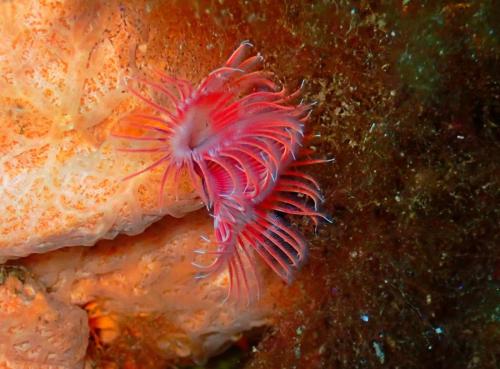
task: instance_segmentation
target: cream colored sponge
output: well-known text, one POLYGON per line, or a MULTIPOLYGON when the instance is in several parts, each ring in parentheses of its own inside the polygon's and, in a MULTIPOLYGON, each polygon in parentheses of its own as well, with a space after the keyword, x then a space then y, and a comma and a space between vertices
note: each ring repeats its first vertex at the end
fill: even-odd
POLYGON ((199 207, 200 203, 188 183, 177 183, 178 201, 174 197, 168 184, 160 210, 159 187, 161 168, 123 182, 127 175, 138 171, 150 164, 155 158, 148 154, 138 155, 122 153, 110 134, 116 127, 121 117, 136 108, 137 101, 127 92, 126 77, 135 73, 140 36, 124 17, 118 5, 91 1, 51 1, 0 2, 0 133, 0 262, 34 253, 42 253, 68 245, 92 245, 99 239, 115 237, 118 233, 137 234, 165 214, 180 216, 199 207))

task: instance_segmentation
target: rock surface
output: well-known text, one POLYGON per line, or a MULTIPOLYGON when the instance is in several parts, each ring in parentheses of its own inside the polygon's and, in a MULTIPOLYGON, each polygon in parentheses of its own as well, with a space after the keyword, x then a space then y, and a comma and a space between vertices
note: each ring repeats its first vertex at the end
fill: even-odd
MULTIPOLYGON (((273 309, 273 294, 278 293, 282 283, 274 276, 263 272, 265 289, 261 301, 257 304, 248 305, 234 299, 225 301, 228 279, 227 273, 196 280, 195 275, 198 271, 191 262, 210 263, 206 255, 198 256, 194 251, 198 249, 213 249, 214 245, 201 240, 200 235, 209 235, 212 227, 211 220, 202 210, 180 219, 166 218, 135 237, 120 236, 112 241, 104 241, 91 248, 83 247, 72 247, 26 258, 23 263, 51 292, 51 296, 67 304, 96 307, 89 310, 90 320, 94 319, 97 343, 105 345, 107 351, 112 352, 121 346, 121 354, 132 351, 134 347, 149 348, 150 354, 165 359, 192 358, 200 362, 218 352, 229 343, 239 338, 242 332, 269 323, 269 316, 273 309), (140 335, 131 338, 129 333, 131 327, 140 335)), ((115 360, 119 361, 120 353, 116 353, 115 360)))

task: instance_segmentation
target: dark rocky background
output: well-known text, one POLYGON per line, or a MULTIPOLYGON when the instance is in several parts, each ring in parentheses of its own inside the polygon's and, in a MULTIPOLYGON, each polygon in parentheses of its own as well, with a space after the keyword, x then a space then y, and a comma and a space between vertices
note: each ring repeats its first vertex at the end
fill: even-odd
POLYGON ((266 58, 266 65, 291 89, 306 79, 306 99, 319 101, 310 122, 311 131, 323 136, 312 143, 319 157, 334 157, 336 162, 308 169, 319 178, 326 196, 326 209, 335 218, 335 224, 322 226, 315 234, 311 224, 301 224, 311 241, 311 259, 289 291, 293 297, 288 307, 280 314, 278 326, 252 338, 243 338, 233 349, 199 368, 496 368, 500 365, 499 220, 500 101, 499 60, 500 7, 493 1, 367 1, 181 0, 177 1, 150 1, 147 13, 131 4, 124 7, 124 12, 140 14, 138 24, 148 38, 148 49, 161 54, 162 43, 176 42, 179 49, 178 58, 168 61, 173 72, 177 64, 204 55, 199 70, 193 70, 193 76, 206 74, 205 64, 216 66, 243 40, 249 39, 266 58))

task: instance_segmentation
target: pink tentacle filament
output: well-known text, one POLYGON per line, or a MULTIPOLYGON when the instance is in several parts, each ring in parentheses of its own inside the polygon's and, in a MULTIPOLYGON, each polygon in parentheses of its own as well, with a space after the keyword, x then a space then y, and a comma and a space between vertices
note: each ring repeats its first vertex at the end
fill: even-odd
POLYGON ((115 137, 136 145, 122 149, 128 152, 157 153, 161 156, 145 168, 126 177, 131 178, 160 166, 164 166, 160 189, 161 199, 168 178, 178 179, 182 171, 187 172, 197 192, 214 218, 214 232, 217 250, 203 253, 215 257, 209 265, 193 264, 200 269, 199 279, 227 268, 230 282, 229 294, 250 300, 255 288, 260 295, 257 272, 254 265, 253 250, 277 274, 288 283, 292 280, 294 271, 302 265, 307 255, 307 245, 301 234, 290 226, 279 214, 308 216, 317 224, 321 218, 328 219, 318 211, 324 199, 315 180, 298 169, 301 165, 316 164, 317 160, 296 161, 304 139, 304 125, 310 113, 311 105, 294 103, 300 97, 302 87, 289 94, 271 81, 272 74, 261 70, 263 58, 259 55, 246 57, 252 45, 243 41, 223 66, 213 71, 196 87, 184 80, 168 76, 159 70, 155 72, 156 80, 133 78, 129 91, 147 104, 147 110, 126 116, 121 123, 139 130, 140 134, 116 133, 115 137))

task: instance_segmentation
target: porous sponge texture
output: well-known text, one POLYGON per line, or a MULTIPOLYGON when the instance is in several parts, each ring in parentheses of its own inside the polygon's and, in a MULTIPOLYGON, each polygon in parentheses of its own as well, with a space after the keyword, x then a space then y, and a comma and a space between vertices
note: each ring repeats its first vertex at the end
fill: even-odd
POLYGON ((0 148, 0 262, 69 245, 93 245, 98 239, 115 237, 118 233, 137 234, 165 214, 180 216, 199 207, 200 202, 187 181, 175 185, 179 188, 177 202, 167 184, 162 209, 159 208, 159 187, 162 167, 124 182, 123 177, 140 170, 156 159, 152 154, 125 154, 118 151, 118 143, 109 136, 120 118, 140 106, 126 90, 126 77, 134 74, 142 37, 134 23, 125 17, 118 3, 90 1, 21 1, 0 3, 0 148))
POLYGON ((77 369, 83 367, 88 337, 87 315, 83 310, 75 306, 64 303, 48 295, 40 284, 32 279, 22 268, 0 267, 0 332, 0 369, 54 369, 58 368, 77 369))
POLYGON ((21 261, 50 291, 53 297, 66 304, 83 306, 94 303, 117 323, 112 332, 115 337, 111 340, 106 339, 109 351, 113 352, 113 347, 127 347, 117 350, 113 359, 119 361, 121 355, 138 347, 146 348, 164 360, 187 358, 202 362, 241 337, 242 332, 270 323, 276 296, 282 288, 282 282, 269 273, 261 273, 260 265, 257 266, 262 279, 263 293, 258 303, 248 304, 244 301, 233 298, 227 300, 229 277, 227 271, 200 279, 194 277, 201 270, 196 268, 191 263, 209 264, 214 258, 208 255, 198 255, 195 251, 199 249, 213 250, 216 246, 214 241, 208 242, 202 240, 199 235, 210 235, 213 220, 202 209, 181 219, 165 218, 135 237, 120 236, 112 241, 102 241, 92 248, 82 247, 71 247, 44 254, 33 255, 21 261), (126 334, 131 330, 138 333, 132 336, 126 334))

